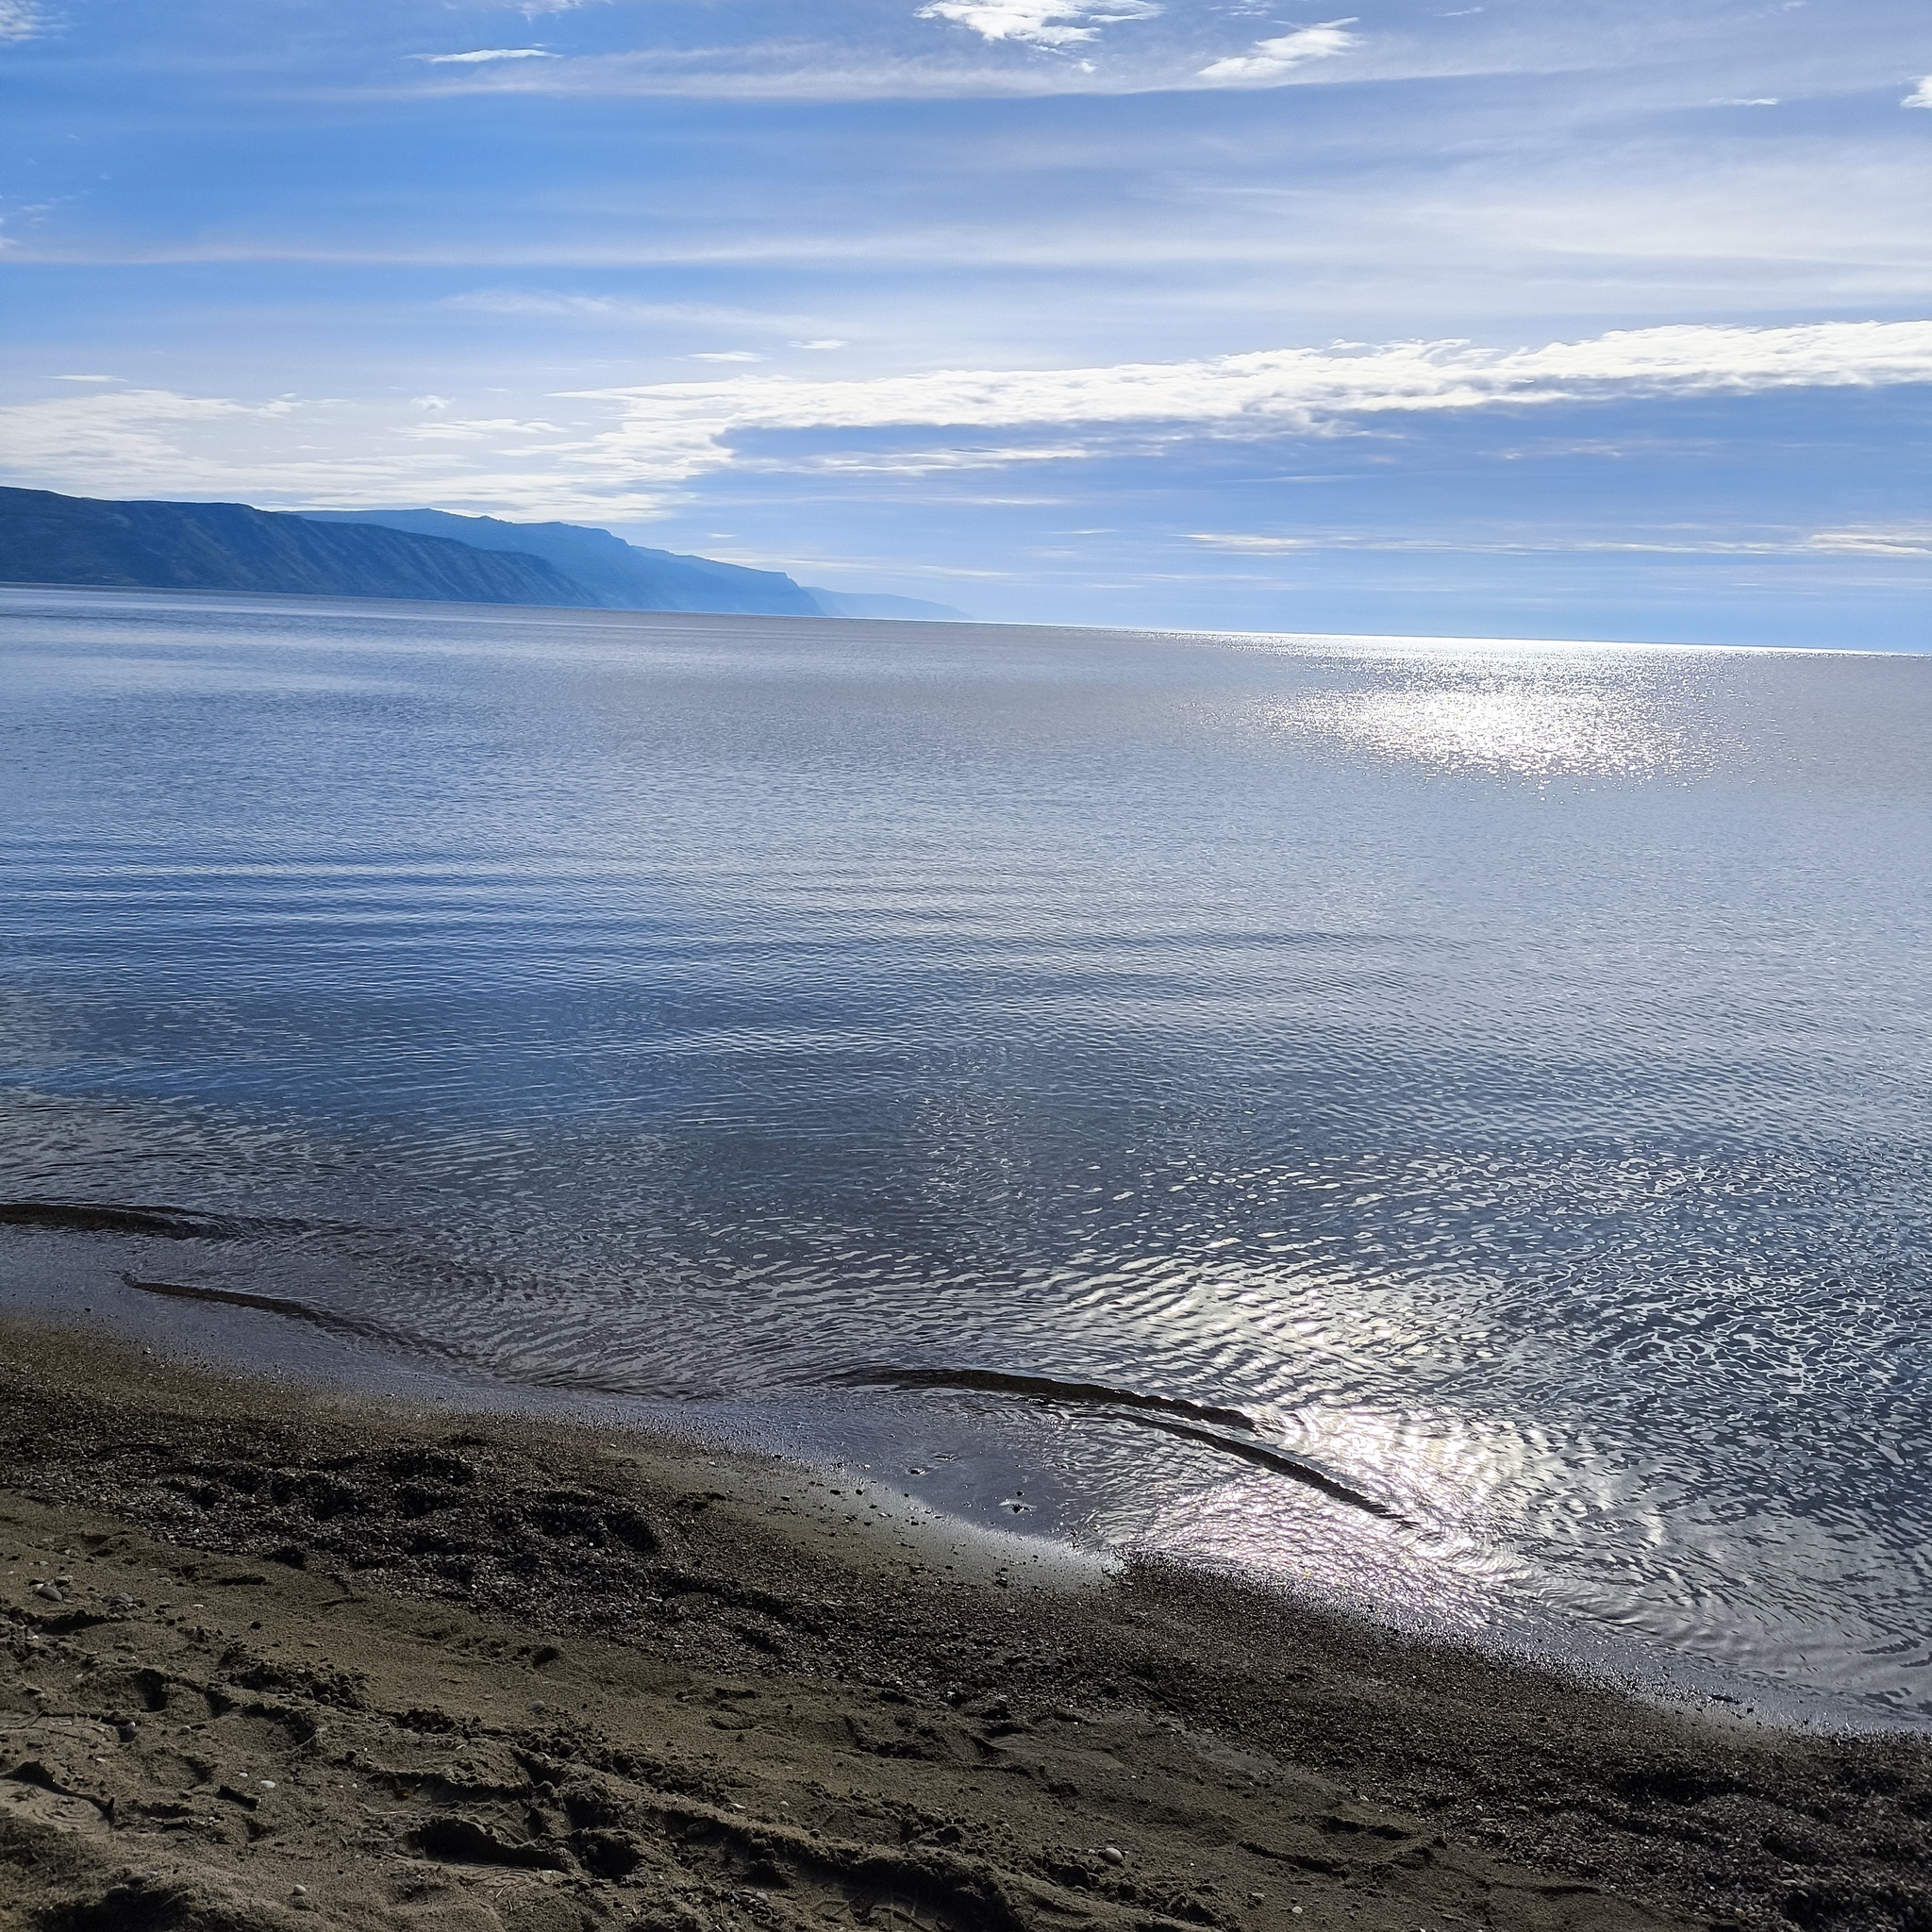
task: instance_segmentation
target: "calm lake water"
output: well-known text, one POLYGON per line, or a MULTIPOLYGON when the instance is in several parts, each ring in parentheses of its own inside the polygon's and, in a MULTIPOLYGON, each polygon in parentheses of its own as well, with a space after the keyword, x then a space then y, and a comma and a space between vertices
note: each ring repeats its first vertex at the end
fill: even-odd
POLYGON ((856 624, 9 591, 1 594, 0 1295, 318 1372, 540 1390, 853 1459, 899 1491, 1008 1526, 1231 1561, 1455 1629, 1594 1632, 1701 1662, 1747 1701, 1771 1683, 1904 1723, 1932 1713, 1932 1389, 1926 1348, 1932 1194, 1932 658, 856 624))

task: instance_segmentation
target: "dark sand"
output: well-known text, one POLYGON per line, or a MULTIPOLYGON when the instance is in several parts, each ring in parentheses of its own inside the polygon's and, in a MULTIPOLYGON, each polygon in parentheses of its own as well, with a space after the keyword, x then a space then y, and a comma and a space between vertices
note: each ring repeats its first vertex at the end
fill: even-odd
POLYGON ((1840 1741, 1703 1722, 1541 1673, 1374 1631, 1260 1591, 1153 1567, 1112 1577, 998 1557, 966 1533, 892 1524, 838 1475, 599 1430, 384 1407, 178 1367, 92 1336, 0 1325, 0 1926, 7 1932, 257 1932, 323 1926, 491 1932, 918 1924, 936 1928, 1347 1928, 1764 1926, 1932 1928, 1932 1753, 1906 1740, 1840 1741))

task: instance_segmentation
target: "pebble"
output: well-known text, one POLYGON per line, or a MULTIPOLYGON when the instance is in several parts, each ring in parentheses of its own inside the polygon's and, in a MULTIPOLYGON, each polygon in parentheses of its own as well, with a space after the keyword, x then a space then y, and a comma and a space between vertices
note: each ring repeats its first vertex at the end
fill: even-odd
POLYGON ((306 1896, 308 1889, 305 1885, 298 1883, 291 1886, 291 1895, 298 1898, 306 1896))
POLYGON ((1125 1863, 1124 1854, 1116 1846, 1109 1844, 1102 1847, 1101 1856, 1108 1863, 1118 1866, 1125 1863))
POLYGON ((45 1600, 58 1604, 65 1601, 64 1593, 55 1583, 43 1582, 34 1586, 33 1593, 45 1600))

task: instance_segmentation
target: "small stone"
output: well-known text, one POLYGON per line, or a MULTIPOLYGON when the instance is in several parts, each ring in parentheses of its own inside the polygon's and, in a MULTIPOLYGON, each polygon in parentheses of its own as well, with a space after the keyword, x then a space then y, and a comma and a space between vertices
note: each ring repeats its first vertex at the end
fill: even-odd
POLYGON ((1257 1906, 1265 1903, 1266 1894, 1258 1891, 1248 1894, 1250 1904, 1257 1906))
POLYGON ((307 1896, 307 1886, 298 1883, 291 1886, 291 1896, 299 1898, 307 1896))
POLYGON ((34 1586, 33 1593, 44 1600, 58 1604, 65 1601, 64 1593, 56 1583, 42 1582, 34 1586))
POLYGON ((1100 1856, 1111 1865, 1120 1866, 1125 1863, 1124 1854, 1116 1846, 1109 1844, 1102 1847, 1100 1856))

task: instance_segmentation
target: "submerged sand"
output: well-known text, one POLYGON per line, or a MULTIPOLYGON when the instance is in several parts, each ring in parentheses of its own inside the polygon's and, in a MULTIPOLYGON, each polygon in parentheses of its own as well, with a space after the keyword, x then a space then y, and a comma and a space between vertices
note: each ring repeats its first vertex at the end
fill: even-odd
POLYGON ((1932 1753, 1912 1740, 1828 1740, 1701 1721, 1554 1674, 1371 1629, 1267 1591, 1163 1567, 1058 1567, 899 1516, 835 1473, 591 1428, 378 1406, 176 1365, 95 1336, 0 1324, 0 1927, 6 1932, 250 1932, 322 1927, 516 1932, 912 1924, 941 1928, 1370 1928, 1688 1926, 1932 1927, 1932 1753))

